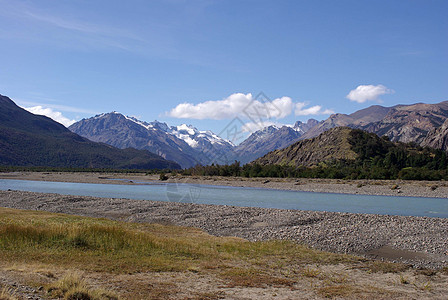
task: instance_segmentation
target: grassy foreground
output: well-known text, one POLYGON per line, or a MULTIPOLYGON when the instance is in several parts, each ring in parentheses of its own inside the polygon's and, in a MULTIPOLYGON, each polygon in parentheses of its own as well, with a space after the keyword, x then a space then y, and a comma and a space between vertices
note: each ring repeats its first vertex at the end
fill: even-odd
MULTIPOLYGON (((17 282, 34 287, 47 298, 84 299, 157 299, 163 298, 190 299, 218 299, 233 295, 255 296, 260 289, 270 296, 280 295, 308 295, 315 298, 331 298, 335 297, 352 298, 389 298, 395 296, 437 294, 439 289, 448 290, 441 282, 446 281, 446 275, 441 272, 425 270, 412 270, 400 264, 373 262, 352 256, 328 253, 311 249, 289 241, 250 242, 239 238, 211 236, 198 229, 154 224, 138 224, 52 213, 0 208, 0 277, 15 278, 17 282)), ((14 295, 19 296, 21 292, 4 283, 0 299, 14 299, 14 295)))

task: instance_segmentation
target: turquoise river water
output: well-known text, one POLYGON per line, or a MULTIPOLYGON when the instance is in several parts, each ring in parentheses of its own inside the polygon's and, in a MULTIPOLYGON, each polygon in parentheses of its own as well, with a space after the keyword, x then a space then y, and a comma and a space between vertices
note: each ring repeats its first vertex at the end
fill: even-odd
POLYGON ((150 183, 129 185, 103 184, 71 183, 0 179, 0 190, 17 190, 72 195, 114 198, 125 198, 143 200, 163 201, 226 205, 245 207, 254 207, 288 209, 377 214, 388 215, 421 216, 448 218, 448 198, 431 198, 392 196, 377 196, 289 191, 255 188, 220 186, 165 183, 156 182, 150 183))

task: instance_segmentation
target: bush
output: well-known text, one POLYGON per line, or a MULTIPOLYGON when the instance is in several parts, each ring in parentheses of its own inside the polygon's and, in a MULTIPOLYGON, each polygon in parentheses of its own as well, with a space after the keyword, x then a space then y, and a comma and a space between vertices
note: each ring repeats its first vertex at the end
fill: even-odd
POLYGON ((160 172, 159 180, 164 181, 168 180, 169 177, 163 172, 161 174, 160 172))

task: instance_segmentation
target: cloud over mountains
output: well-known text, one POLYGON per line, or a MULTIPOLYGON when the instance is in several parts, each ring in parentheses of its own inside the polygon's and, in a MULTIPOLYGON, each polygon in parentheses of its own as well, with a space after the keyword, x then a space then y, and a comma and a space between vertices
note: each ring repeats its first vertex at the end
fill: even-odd
POLYGON ((27 107, 23 108, 30 112, 34 114, 47 116, 57 122, 62 124, 67 127, 71 125, 76 122, 76 120, 72 120, 64 116, 61 112, 57 111, 52 110, 54 109, 49 108, 45 108, 39 105, 40 106, 27 107))
POLYGON ((235 93, 222 100, 215 100, 207 101, 196 104, 186 102, 178 105, 167 113, 168 116, 176 118, 197 119, 208 119, 217 120, 230 119, 236 117, 248 118, 253 120, 262 119, 281 119, 290 115, 294 112, 296 116, 314 115, 323 114, 330 114, 334 112, 327 109, 323 110, 321 106, 318 105, 306 108, 307 104, 303 102, 294 103, 290 97, 282 97, 271 100, 264 97, 255 97, 250 93, 246 94, 240 93, 235 93))

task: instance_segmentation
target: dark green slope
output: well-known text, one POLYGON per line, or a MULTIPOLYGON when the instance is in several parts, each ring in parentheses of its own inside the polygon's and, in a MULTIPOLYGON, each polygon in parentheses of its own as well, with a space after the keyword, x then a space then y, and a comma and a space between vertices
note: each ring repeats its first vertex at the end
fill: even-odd
POLYGON ((7 97, 0 95, 0 165, 7 166, 37 166, 60 167, 91 168, 143 169, 166 168, 181 169, 177 163, 168 161, 157 155, 144 150, 128 149, 119 149, 105 144, 92 142, 72 132, 60 124, 46 117, 33 114, 19 107, 7 97))

